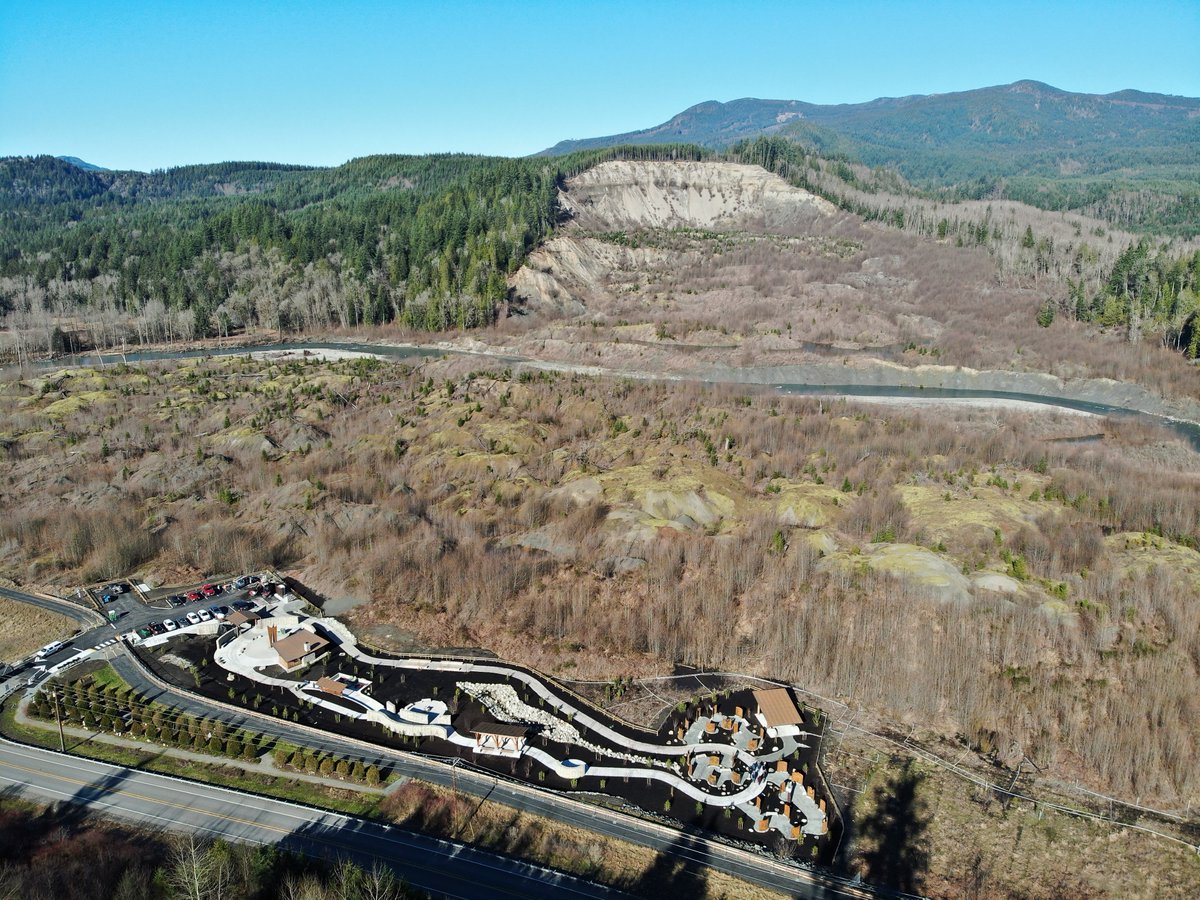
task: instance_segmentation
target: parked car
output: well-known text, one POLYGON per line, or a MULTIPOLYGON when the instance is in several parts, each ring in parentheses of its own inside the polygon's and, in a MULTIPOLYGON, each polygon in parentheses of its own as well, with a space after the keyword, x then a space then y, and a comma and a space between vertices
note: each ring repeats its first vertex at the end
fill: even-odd
POLYGON ((202 586, 201 590, 204 596, 210 597, 220 593, 221 589, 217 584, 207 584, 202 586))
POLYGON ((223 605, 218 606, 213 606, 209 608, 216 619, 223 620, 229 615, 231 611, 230 607, 223 605))
POLYGON ((166 632, 165 627, 160 623, 156 622, 148 623, 148 627, 152 635, 160 635, 166 632))
POLYGON ((232 608, 244 612, 254 609, 255 604, 247 600, 239 600, 232 603, 232 608))
POLYGON ((212 620, 212 614, 206 609, 199 609, 197 614, 201 620, 206 622, 212 620))
POLYGON ((168 618, 163 621, 163 625, 167 631, 172 631, 177 629, 179 625, 172 619, 168 618))
POLYGON ((101 598, 102 604, 108 604, 112 602, 116 599, 115 595, 108 593, 104 593, 101 598))
POLYGON ((186 620, 189 624, 194 625, 200 624, 201 620, 198 614, 195 611, 186 613, 186 620))
POLYGON ((151 631, 146 627, 144 626, 137 629, 136 632, 139 638, 145 639, 151 636, 151 631))
POLYGON ((194 602, 202 599, 203 596, 199 591, 193 590, 186 593, 187 600, 194 602))
POLYGON ((182 605, 186 602, 186 598, 183 595, 175 594, 166 598, 171 607, 177 607, 182 605))

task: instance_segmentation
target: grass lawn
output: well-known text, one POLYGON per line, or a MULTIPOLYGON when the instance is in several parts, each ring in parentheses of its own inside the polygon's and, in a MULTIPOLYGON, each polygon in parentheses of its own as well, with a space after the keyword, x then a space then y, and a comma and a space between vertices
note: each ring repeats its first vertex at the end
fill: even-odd
POLYGON ((5 598, 0 598, 0 622, 4 622, 4 628, 0 630, 0 663, 12 662, 23 658, 53 640, 65 638, 75 630, 76 626, 72 620, 64 615, 5 598))

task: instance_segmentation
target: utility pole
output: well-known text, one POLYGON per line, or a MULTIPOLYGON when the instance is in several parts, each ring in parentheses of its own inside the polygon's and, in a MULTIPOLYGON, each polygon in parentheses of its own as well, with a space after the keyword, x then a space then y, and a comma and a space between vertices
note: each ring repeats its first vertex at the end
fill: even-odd
POLYGON ((65 753, 65 740, 62 721, 60 713, 58 689, 56 687, 52 694, 54 703, 55 713, 60 739, 60 750, 65 753))

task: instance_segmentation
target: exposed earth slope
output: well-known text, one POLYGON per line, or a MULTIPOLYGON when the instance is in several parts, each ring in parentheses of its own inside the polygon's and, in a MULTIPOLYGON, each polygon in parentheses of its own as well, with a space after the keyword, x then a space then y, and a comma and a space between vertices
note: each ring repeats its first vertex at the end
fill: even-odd
POLYGON ((617 135, 564 141, 542 152, 551 155, 630 144, 657 144, 685 141, 719 149, 745 139, 767 134, 787 137, 827 154, 841 155, 871 166, 888 166, 926 188, 953 186, 964 196, 1019 199, 1049 209, 1085 209, 1109 219, 1195 235, 1200 215, 1200 191, 1194 186, 1200 171, 1200 99, 1128 90, 1102 95, 1066 91, 1026 79, 1010 84, 952 93, 877 99, 866 103, 822 105, 798 101, 745 98, 724 103, 708 101, 687 109, 659 126, 617 135), (1131 195, 1137 190, 1154 195, 1153 199, 1131 195))
MULTIPOLYGON (((1116 255, 1123 244, 1089 243, 1087 219, 1059 216, 1038 225, 1054 237, 1064 270, 1039 271, 1038 250, 1014 243, 1002 260, 986 252, 866 223, 756 167, 720 162, 611 161, 567 181, 559 203, 574 216, 511 279, 517 312, 525 313, 523 330, 503 338, 506 348, 563 365, 586 365, 613 372, 682 375, 764 383, 904 383, 1078 397, 1192 419, 1200 417, 1200 379, 1185 359, 1154 342, 1129 343, 1127 331, 1065 320, 1040 328, 1037 311, 1062 290, 1074 254, 1116 255)), ((944 208, 944 215, 983 215, 993 231, 1021 234, 1027 217, 1046 215, 1011 202, 983 209, 944 208)))

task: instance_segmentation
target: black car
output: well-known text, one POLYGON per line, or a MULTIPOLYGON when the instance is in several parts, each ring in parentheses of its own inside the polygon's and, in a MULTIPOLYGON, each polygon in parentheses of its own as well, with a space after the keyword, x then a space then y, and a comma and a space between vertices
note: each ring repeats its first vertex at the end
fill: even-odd
POLYGON ((187 602, 185 597, 178 594, 167 596, 167 601, 171 607, 177 607, 183 605, 187 602))
POLYGON ((233 610, 234 609, 245 612, 254 608, 254 604, 246 600, 239 600, 232 603, 233 610))
POLYGON ((160 635, 164 633, 166 629, 161 623, 153 622, 147 625, 152 635, 160 635))

